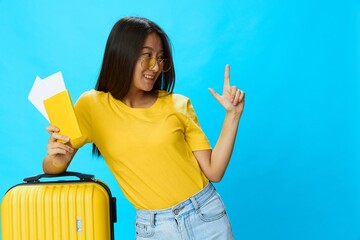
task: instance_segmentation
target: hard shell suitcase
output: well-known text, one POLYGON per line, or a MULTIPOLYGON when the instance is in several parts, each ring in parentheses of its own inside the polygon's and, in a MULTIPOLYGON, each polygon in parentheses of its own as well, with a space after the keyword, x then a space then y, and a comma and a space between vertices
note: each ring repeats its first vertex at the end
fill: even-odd
POLYGON ((112 195, 107 185, 100 181, 95 179, 93 175, 89 175, 73 172, 65 172, 64 174, 58 175, 51 175, 43 174, 24 179, 24 183, 16 185, 8 190, 3 199, 1 204, 2 220, 2 240, 107 240, 114 239, 114 224, 116 221, 116 200, 112 195), (74 176, 80 179, 70 180, 63 180, 63 176, 74 176), (40 181, 41 178, 53 178, 49 181, 40 181), (57 180, 52 177, 61 177, 57 180))

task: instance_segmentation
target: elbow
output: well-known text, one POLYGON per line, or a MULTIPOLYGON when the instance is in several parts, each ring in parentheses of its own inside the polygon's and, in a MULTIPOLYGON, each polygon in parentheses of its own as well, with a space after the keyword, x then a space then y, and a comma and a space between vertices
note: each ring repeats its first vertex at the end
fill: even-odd
POLYGON ((214 175, 210 176, 207 176, 207 177, 209 181, 217 183, 221 181, 223 177, 223 175, 214 175))
POLYGON ((213 170, 215 169, 208 168, 208 170, 207 168, 205 172, 203 169, 203 173, 209 181, 214 182, 216 183, 221 181, 222 180, 225 173, 225 171, 220 171, 219 169, 213 170))

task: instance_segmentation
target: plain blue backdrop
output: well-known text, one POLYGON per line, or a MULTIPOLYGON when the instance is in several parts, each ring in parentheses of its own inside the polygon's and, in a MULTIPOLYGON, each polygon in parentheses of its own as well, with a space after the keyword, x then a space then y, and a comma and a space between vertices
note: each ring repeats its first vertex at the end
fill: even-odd
MULTIPOLYGON (((224 65, 231 64, 231 82, 246 92, 246 106, 240 126, 232 159, 225 176, 216 186, 227 207, 236 239, 251 240, 360 240, 360 134, 359 130, 360 114, 360 63, 360 12, 359 1, 265 0, 194 1, 187 0, 177 1, 150 1, 89 1, 79 0, 45 1, 0 0, 0 76, 2 90, 0 96, 1 115, 0 120, 0 199, 6 190, 28 176, 40 173, 42 160, 45 155, 48 137, 45 128, 48 123, 26 98, 37 75, 44 78, 60 70, 74 102, 82 92, 94 87, 98 74, 107 37, 114 23, 123 16, 131 15, 147 17, 158 23, 168 34, 172 40, 177 78, 175 92, 189 96, 192 100, 203 128, 214 146, 216 142, 225 112, 207 91, 208 86, 222 91, 224 65)), ((78 152, 69 169, 92 174, 108 183, 118 201, 118 221, 115 226, 116 239, 134 239, 134 210, 126 200, 102 159, 92 158, 90 145, 78 152)))

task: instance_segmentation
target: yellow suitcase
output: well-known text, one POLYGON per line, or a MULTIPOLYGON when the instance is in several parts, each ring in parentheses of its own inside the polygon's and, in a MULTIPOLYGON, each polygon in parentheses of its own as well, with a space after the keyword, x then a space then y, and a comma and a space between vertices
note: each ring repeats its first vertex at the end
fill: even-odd
POLYGON ((60 175, 51 175, 43 174, 24 179, 24 183, 16 185, 8 190, 3 199, 1 204, 2 226, 2 240, 107 240, 114 239, 114 224, 116 221, 116 198, 112 197, 111 193, 107 185, 90 175, 73 172, 67 172, 60 175), (73 180, 68 178, 64 181, 63 176, 72 176, 77 178, 73 180), (40 181, 41 178, 51 178, 50 181, 40 181))

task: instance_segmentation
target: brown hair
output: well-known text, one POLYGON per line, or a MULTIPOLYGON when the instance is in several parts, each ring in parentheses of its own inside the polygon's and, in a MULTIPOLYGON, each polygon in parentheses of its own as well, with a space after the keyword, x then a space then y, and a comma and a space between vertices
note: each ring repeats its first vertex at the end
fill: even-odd
MULTIPOLYGON (((114 98, 121 100, 128 93, 132 78, 135 64, 141 52, 146 37, 151 33, 155 33, 161 38, 164 50, 164 57, 169 60, 174 67, 172 53, 169 39, 165 32, 155 23, 145 18, 135 17, 126 17, 119 20, 113 27, 107 41, 103 59, 102 65, 95 89, 99 91, 110 92, 114 98)), ((170 92, 172 92, 175 84, 175 72, 173 66, 168 72, 162 72, 156 82, 152 91, 163 90, 170 92)))

